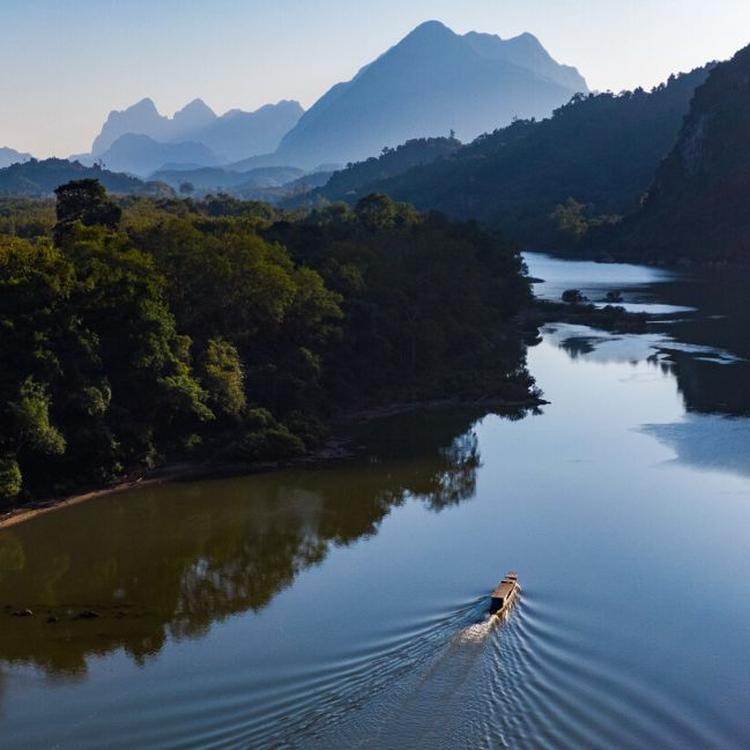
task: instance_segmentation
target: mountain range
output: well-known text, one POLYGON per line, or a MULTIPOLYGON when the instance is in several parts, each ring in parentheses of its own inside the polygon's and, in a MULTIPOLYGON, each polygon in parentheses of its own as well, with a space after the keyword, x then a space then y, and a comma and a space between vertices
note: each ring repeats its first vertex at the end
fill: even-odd
POLYGON ((200 99, 195 99, 171 117, 162 116, 151 99, 144 99, 122 111, 112 111, 92 145, 91 154, 75 157, 88 164, 100 161, 108 167, 145 176, 163 168, 227 166, 232 171, 246 171, 260 167, 289 166, 311 171, 325 164, 340 165, 378 155, 386 147, 395 147, 413 138, 454 135, 461 140, 471 140, 481 133, 507 125, 514 118, 544 118, 575 94, 589 91, 586 82, 576 69, 556 62, 533 35, 525 34, 509 39, 474 32, 461 36, 437 21, 425 22, 375 60, 362 68, 352 80, 335 85, 305 113, 298 102, 285 100, 248 113, 233 109, 220 117, 200 99))
POLYGON ((201 99, 193 100, 170 118, 160 114, 152 100, 145 98, 124 110, 111 112, 92 145, 91 153, 70 157, 89 164, 100 161, 109 168, 146 176, 170 163, 196 167, 215 166, 274 151, 283 137, 296 123, 304 112, 297 101, 282 101, 264 106, 252 113, 234 109, 218 117, 201 99))

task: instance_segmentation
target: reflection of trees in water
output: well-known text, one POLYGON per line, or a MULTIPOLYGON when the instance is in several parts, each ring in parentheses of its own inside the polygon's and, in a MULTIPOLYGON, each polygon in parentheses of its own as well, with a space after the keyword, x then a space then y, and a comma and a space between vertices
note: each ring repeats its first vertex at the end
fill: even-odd
MULTIPOLYGON (((685 279, 658 286, 659 299, 671 304, 697 307, 699 312, 695 315, 682 316, 681 320, 665 328, 677 341, 727 351, 746 359, 750 359, 750 300, 744 275, 731 272, 701 272, 701 279, 685 279)), ((750 415, 750 391, 747 387, 750 365, 745 361, 729 364, 720 364, 675 351, 673 355, 676 365, 674 371, 688 410, 704 413, 718 413, 730 415, 750 415)))
POLYGON ((435 480, 433 489, 423 498, 431 510, 439 511, 450 506, 454 506, 474 495, 476 491, 476 472, 481 463, 478 447, 478 439, 476 434, 472 431, 456 439, 450 447, 441 452, 450 468, 435 474, 435 480))
POLYGON ((679 389, 688 411, 710 414, 721 414, 735 416, 750 416, 750 389, 747 384, 750 380, 750 364, 746 362, 723 364, 702 360, 686 355, 676 355, 674 371, 679 389))
POLYGON ((564 350, 573 360, 578 358, 592 353, 595 348, 595 338, 583 336, 572 336, 564 339, 560 342, 560 348, 564 350))
POLYGON ((87 657, 121 648, 140 664, 161 650, 168 638, 197 637, 206 634, 212 623, 238 613, 262 609, 303 570, 322 561, 331 545, 347 545, 376 532, 385 515, 412 495, 437 512, 473 496, 480 459, 477 439, 470 426, 481 414, 434 412, 389 420, 375 427, 375 446, 367 459, 316 471, 285 472, 251 477, 148 488, 128 496, 113 496, 46 517, 0 534, 0 606, 6 606, 0 631, 0 657, 8 662, 37 664, 50 674, 85 675, 87 657), (100 618, 89 621, 75 621, 76 611, 95 608, 100 618), (8 612, 19 607, 32 607, 35 617, 13 618, 8 612), (46 623, 49 614, 60 619, 55 623, 46 623))

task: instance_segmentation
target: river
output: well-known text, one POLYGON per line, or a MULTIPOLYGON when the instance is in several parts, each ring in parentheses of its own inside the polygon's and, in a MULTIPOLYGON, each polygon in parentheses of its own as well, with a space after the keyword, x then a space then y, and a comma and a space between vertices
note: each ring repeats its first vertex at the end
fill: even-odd
POLYGON ((539 295, 557 299, 564 288, 581 288, 593 301, 618 288, 630 309, 645 309, 663 316, 644 334, 615 335, 581 326, 547 325, 540 344, 529 349, 529 367, 550 404, 523 418, 468 409, 436 410, 389 417, 360 428, 357 457, 321 468, 153 486, 98 499, 0 532, 0 745, 4 750, 134 748, 745 748, 750 746, 750 426, 749 303, 739 283, 702 281, 649 268, 563 261, 531 253, 526 258, 539 295), (486 619, 487 594, 510 568, 518 570, 523 594, 506 623, 486 619), (33 617, 12 617, 12 610, 29 607, 33 617), (74 619, 89 608, 98 618, 74 619))

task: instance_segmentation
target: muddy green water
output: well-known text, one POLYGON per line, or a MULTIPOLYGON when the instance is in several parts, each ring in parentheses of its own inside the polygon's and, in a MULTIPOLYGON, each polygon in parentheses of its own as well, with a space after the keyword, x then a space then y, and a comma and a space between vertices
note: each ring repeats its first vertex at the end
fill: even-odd
POLYGON ((519 419, 465 410, 422 412, 385 419, 361 429, 359 457, 321 469, 164 485, 97 500, 0 532, 0 748, 173 748, 745 748, 750 746, 750 442, 748 366, 750 304, 741 288, 677 278, 650 269, 558 261, 529 253, 530 273, 547 280, 536 291, 551 298, 575 285, 595 300, 612 288, 623 289, 627 304, 662 312, 666 318, 643 335, 617 336, 583 327, 548 326, 541 344, 529 350, 529 366, 551 403, 538 414, 519 419), (487 593, 509 568, 518 569, 524 592, 509 621, 500 625, 486 619, 487 593), (31 607, 34 617, 14 618, 9 610, 31 607), (85 609, 97 610, 98 619, 74 620, 85 609))

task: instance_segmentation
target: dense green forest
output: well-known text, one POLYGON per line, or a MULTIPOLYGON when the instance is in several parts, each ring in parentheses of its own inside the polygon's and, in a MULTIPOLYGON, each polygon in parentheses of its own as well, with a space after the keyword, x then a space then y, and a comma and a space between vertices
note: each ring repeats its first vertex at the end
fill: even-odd
POLYGON ((715 67, 705 84, 698 88, 675 146, 659 168, 643 206, 613 231, 593 234, 592 240, 610 246, 612 253, 626 257, 661 262, 690 261, 747 263, 750 258, 750 47, 745 47, 730 60, 715 67))
MULTIPOLYGON (((619 94, 606 93, 577 96, 568 104, 556 110, 551 118, 539 121, 521 120, 420 166, 408 167, 390 176, 378 177, 376 165, 355 165, 334 176, 327 186, 311 194, 310 200, 355 199, 369 192, 382 192, 398 200, 407 201, 424 210, 435 209, 462 220, 473 219, 498 228, 514 240, 538 246, 572 244, 593 225, 610 222, 636 208, 649 187, 658 166, 674 144, 696 87, 706 80, 712 65, 676 77, 648 92, 641 89, 619 94)), ((387 153, 379 161, 385 166, 395 156, 387 153)))
POLYGON ((493 396, 520 403, 535 394, 513 318, 529 302, 529 287, 517 249, 470 223, 454 223, 436 214, 425 215, 380 195, 366 196, 353 209, 339 204, 308 213, 284 213, 269 206, 216 195, 203 201, 135 197, 112 199, 96 180, 81 180, 59 187, 56 204, 17 199, 0 202, 0 345, 4 354, 0 380, 0 496, 5 504, 109 482, 131 470, 182 460, 243 463, 296 456, 319 444, 331 416, 345 409, 391 401, 454 395, 493 396))

